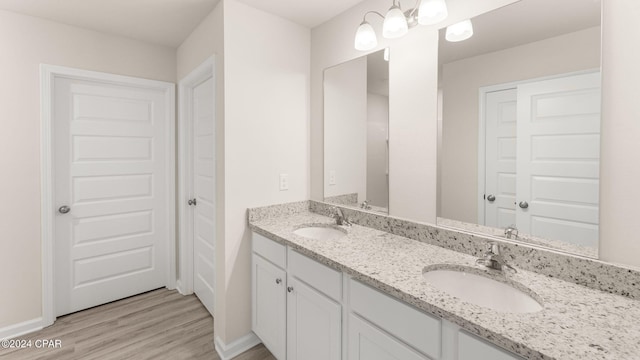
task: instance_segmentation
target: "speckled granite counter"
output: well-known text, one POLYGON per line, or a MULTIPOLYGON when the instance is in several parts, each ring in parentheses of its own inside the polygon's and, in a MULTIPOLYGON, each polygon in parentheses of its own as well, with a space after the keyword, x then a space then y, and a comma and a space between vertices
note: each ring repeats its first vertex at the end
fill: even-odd
POLYGON ((334 219, 304 210, 302 204, 298 209, 277 213, 273 216, 251 219, 250 226, 252 230, 273 240, 287 245, 320 262, 344 272, 361 281, 432 314, 439 316, 460 326, 466 330, 527 359, 591 359, 640 360, 640 301, 595 290, 521 269, 516 273, 507 273, 507 277, 533 291, 543 303, 544 309, 538 313, 518 314, 501 313, 461 301, 427 284, 421 275, 426 266, 441 264, 476 267, 478 271, 491 272, 475 264, 475 257, 377 230, 356 225, 349 228, 346 236, 337 240, 313 240, 294 235, 293 231, 302 225, 317 224, 334 224, 334 219))

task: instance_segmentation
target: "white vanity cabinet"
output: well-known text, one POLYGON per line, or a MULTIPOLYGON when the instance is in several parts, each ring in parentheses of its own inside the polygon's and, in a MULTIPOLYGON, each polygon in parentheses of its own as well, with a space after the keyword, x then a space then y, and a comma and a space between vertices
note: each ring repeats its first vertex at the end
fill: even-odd
POLYGON ((521 358, 467 333, 458 326, 440 318, 426 313, 380 291, 344 275, 340 272, 317 262, 285 246, 254 233, 252 249, 252 330, 278 360, 348 360, 522 360, 521 358))
POLYGON ((310 259, 294 251, 254 233, 252 261, 253 274, 252 285, 252 324, 253 330, 275 357, 280 360, 340 360, 342 356, 342 273, 310 259))
POLYGON ((253 235, 252 272, 252 329, 265 345, 277 359, 285 359, 286 349, 286 323, 287 299, 286 282, 287 278, 285 269, 286 263, 286 247, 265 238, 253 235))
POLYGON ((465 332, 460 330, 458 336, 458 360, 476 360, 480 359, 495 360, 521 360, 523 359, 490 344, 465 332))
POLYGON ((433 360, 440 359, 442 341, 441 336, 441 320, 418 310, 402 302, 366 285, 354 280, 350 280, 348 297, 350 313, 349 320, 349 359, 368 359, 370 355, 362 352, 368 349, 377 348, 381 351, 378 355, 385 359, 428 359, 433 360))

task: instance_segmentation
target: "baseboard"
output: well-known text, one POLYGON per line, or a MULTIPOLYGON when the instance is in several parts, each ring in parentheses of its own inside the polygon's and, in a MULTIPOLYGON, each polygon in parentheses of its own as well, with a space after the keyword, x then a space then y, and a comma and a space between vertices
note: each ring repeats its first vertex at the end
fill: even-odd
POLYGON ((176 290, 182 295, 188 295, 183 291, 182 284, 181 280, 177 280, 176 283, 176 290))
POLYGON ((35 319, 16 324, 0 328, 0 339, 9 339, 13 338, 33 332, 43 329, 43 318, 37 318, 35 319))
POLYGON ((215 348, 221 360, 229 360, 242 353, 261 343, 261 341, 252 331, 250 333, 235 341, 229 344, 224 344, 220 338, 216 336, 215 339, 215 348))

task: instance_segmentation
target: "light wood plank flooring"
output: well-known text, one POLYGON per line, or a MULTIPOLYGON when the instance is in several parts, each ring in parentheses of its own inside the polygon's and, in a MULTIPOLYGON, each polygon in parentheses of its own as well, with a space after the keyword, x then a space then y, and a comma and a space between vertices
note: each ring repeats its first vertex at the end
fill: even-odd
MULTIPOLYGON (((159 289, 153 291, 58 318, 53 326, 18 338, 33 341, 34 347, 25 349, 0 349, 0 359, 41 360, 48 359, 117 360, 134 359, 138 360, 151 359, 197 359, 220 360, 214 348, 213 319, 195 295, 183 296, 176 291, 159 289), (61 349, 38 349, 34 348, 36 339, 61 339, 61 349)), ((236 360, 276 360, 266 348, 261 344, 234 358, 236 360)))

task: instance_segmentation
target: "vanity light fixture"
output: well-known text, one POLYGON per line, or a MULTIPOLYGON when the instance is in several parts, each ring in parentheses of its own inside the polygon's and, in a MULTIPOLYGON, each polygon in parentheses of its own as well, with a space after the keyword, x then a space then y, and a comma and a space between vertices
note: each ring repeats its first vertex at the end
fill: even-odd
POLYGON ((354 45, 357 50, 365 51, 373 49, 377 46, 377 38, 374 29, 366 19, 367 15, 373 13, 383 18, 383 25, 382 34, 384 38, 391 39, 402 37, 407 33, 409 29, 419 24, 428 25, 433 25, 443 20, 448 16, 448 12, 445 0, 419 0, 415 7, 403 12, 399 0, 393 0, 393 4, 385 16, 376 11, 369 11, 363 16, 363 20, 356 32, 354 45))
POLYGON ((445 37, 447 41, 452 42, 457 42, 466 40, 473 36, 473 27, 470 19, 465 20, 447 27, 445 37))

